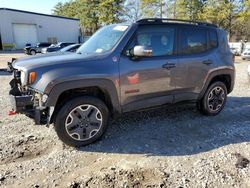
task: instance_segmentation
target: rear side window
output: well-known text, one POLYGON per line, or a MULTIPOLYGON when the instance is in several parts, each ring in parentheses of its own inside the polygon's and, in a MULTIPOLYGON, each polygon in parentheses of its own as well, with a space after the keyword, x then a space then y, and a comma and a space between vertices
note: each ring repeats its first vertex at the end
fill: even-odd
POLYGON ((42 43, 38 46, 41 47, 47 47, 51 44, 46 43, 42 43))
POLYGON ((198 54, 206 51, 207 49, 207 31, 202 29, 186 28, 181 28, 179 36, 179 54, 181 55, 198 54))
POLYGON ((217 47, 218 46, 218 42, 217 33, 216 31, 209 31, 209 49, 212 49, 217 47))

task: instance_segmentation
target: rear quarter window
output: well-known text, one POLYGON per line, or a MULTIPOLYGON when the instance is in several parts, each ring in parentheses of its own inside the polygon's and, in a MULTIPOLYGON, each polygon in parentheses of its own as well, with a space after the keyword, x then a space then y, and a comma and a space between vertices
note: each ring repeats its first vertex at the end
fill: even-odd
POLYGON ((203 29, 195 28, 180 28, 179 35, 179 54, 182 55, 186 55, 197 54, 202 53, 207 51, 208 42, 207 39, 207 30, 203 29))
POLYGON ((218 41, 217 32, 214 30, 210 30, 209 33, 209 49, 213 49, 217 47, 218 45, 218 41))

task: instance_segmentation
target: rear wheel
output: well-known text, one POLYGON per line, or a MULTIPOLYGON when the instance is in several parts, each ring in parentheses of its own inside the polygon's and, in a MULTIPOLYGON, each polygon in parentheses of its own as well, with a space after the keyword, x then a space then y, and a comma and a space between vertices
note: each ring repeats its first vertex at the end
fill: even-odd
POLYGON ((85 97, 77 97, 71 100, 64 105, 59 111, 56 118, 55 125, 55 129, 60 139, 66 144, 71 146, 78 147, 90 144, 98 139, 103 135, 106 130, 108 121, 108 110, 106 106, 100 99, 93 97, 83 96, 85 97))
POLYGON ((219 81, 217 81, 209 86, 203 98, 199 101, 198 108, 202 114, 212 116, 216 115, 223 109, 226 102, 227 96, 227 89, 224 83, 219 81))
POLYGON ((31 50, 30 53, 32 55, 36 55, 36 51, 35 50, 31 50))

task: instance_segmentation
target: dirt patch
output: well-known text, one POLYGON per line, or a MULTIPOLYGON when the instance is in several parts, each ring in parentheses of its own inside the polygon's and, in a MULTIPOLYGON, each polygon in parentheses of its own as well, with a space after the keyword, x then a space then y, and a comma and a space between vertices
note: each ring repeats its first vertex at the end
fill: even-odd
POLYGON ((26 136, 22 135, 21 139, 15 140, 9 139, 4 141, 4 143, 0 145, 0 165, 4 165, 11 163, 19 163, 27 160, 31 160, 34 158, 40 157, 47 154, 52 151, 54 143, 49 143, 45 144, 43 140, 44 140, 44 137, 37 137, 32 135, 26 136), (7 144, 9 147, 7 148, 3 146, 7 144))
POLYGON ((81 180, 70 182, 72 183, 68 186, 72 188, 89 187, 132 187, 136 188, 143 187, 168 187, 166 186, 170 184, 167 181, 170 175, 170 174, 167 173, 159 170, 160 169, 133 169, 127 170, 111 168, 112 169, 107 170, 103 170, 100 175, 97 176, 93 174, 91 177, 86 177, 78 178, 81 180))
POLYGON ((235 163, 236 168, 242 169, 247 167, 248 166, 250 162, 249 159, 248 159, 244 157, 240 154, 239 153, 235 153, 234 156, 236 156, 237 160, 236 165, 235 163))

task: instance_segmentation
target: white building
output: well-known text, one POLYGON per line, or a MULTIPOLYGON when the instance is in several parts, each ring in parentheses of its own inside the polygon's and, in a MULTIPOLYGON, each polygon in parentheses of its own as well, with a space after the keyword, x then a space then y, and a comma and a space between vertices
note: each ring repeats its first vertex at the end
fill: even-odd
POLYGON ((58 42, 78 42, 79 37, 80 33, 79 26, 79 19, 75 19, 71 18, 57 16, 38 13, 25 11, 6 8, 0 8, 0 50, 13 48, 18 49, 22 49, 27 43, 34 45, 39 42, 49 42, 53 43, 58 42))

